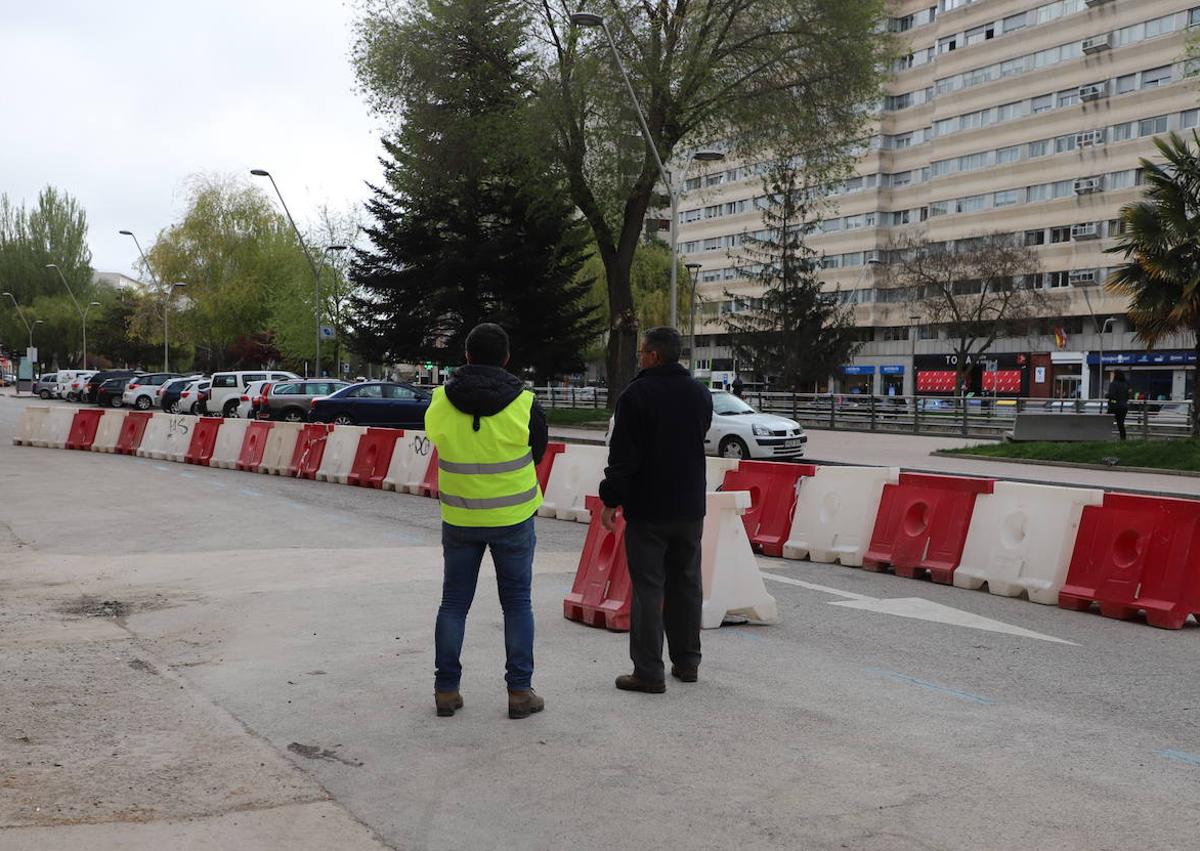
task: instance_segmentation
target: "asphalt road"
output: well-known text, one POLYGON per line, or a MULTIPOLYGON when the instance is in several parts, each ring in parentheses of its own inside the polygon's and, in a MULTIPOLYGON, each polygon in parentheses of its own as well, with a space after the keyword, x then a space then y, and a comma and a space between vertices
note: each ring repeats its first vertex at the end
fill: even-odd
POLYGON ((501 618, 490 577, 483 577, 468 631, 462 713, 438 720, 432 710, 432 628, 440 587, 437 510, 432 500, 327 484, 98 454, 10 446, 20 401, 0 399, 0 849, 634 849, 1101 849, 1193 847, 1200 822, 1200 686, 1195 675, 1200 626, 1175 632, 842 567, 761 558, 782 617, 775 627, 731 626, 705 633, 701 680, 655 697, 617 692, 611 679, 629 669, 625 637, 569 623, 560 614, 586 530, 580 525, 540 520, 534 598, 538 632, 536 687, 547 699, 546 713, 520 722, 505 718, 501 618))

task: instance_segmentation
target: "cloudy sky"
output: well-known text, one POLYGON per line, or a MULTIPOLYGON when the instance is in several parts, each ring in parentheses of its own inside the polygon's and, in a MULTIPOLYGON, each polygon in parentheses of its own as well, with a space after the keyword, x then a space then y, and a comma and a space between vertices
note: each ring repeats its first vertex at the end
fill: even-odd
POLYGON ((370 115, 356 91, 348 58, 353 10, 348 0, 115 0, 0 0, 0 191, 32 205, 40 188, 50 183, 75 195, 87 210, 94 268, 131 274, 137 250, 118 230, 132 229, 145 247, 182 213, 186 178, 197 173, 245 174, 254 166, 271 170, 301 228, 313 221, 319 204, 343 209, 361 203, 368 193, 363 181, 378 182, 379 121, 370 115))

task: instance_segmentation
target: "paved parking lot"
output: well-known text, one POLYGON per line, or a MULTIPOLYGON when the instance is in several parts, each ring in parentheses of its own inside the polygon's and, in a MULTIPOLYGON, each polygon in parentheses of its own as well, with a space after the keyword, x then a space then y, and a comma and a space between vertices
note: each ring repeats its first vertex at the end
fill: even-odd
POLYGON ((463 713, 441 720, 432 713, 432 627, 440 586, 437 505, 419 497, 108 455, 10 446, 21 401, 0 397, 0 817, 0 849, 366 849, 1191 848, 1200 822, 1200 689, 1195 672, 1200 626, 1173 632, 847 568, 760 559, 781 609, 780 625, 707 631, 701 681, 654 697, 615 691, 611 679, 629 668, 624 637, 571 624, 560 616, 586 530, 575 524, 540 520, 534 595, 538 631, 536 687, 547 698, 547 712, 520 722, 505 718, 500 611, 490 579, 483 578, 468 631, 463 713))

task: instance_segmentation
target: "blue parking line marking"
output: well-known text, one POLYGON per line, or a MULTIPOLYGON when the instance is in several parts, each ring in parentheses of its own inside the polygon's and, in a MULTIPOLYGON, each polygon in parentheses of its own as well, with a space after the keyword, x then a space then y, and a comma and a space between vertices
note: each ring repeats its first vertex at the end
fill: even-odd
POLYGON ((180 472, 179 475, 186 478, 197 478, 196 474, 188 472, 180 472))
POLYGON ((155 464, 153 465, 154 469, 165 472, 172 472, 171 468, 164 465, 155 464))
POLYGON ((249 496, 262 496, 262 493, 248 488, 241 488, 239 493, 249 496))
POLYGON ((1191 765, 1200 767, 1200 756, 1195 755, 1176 750, 1167 749, 1167 750, 1156 751, 1156 754, 1165 758, 1191 765))
POLYGON ((868 668, 866 672, 877 674, 893 681, 916 686, 983 705, 994 705, 994 701, 988 698, 945 686, 911 677, 903 674, 879 669, 868 668))

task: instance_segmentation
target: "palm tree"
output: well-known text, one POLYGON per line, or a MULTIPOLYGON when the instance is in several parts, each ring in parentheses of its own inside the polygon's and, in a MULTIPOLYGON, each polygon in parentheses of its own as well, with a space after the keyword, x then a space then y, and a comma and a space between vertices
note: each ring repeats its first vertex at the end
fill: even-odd
MULTIPOLYGON (((1120 212, 1124 230, 1117 243, 1106 252, 1122 255, 1127 262, 1112 272, 1106 285, 1109 290, 1130 297, 1129 315, 1136 330, 1136 337, 1149 348, 1170 333, 1191 331, 1200 369, 1200 133, 1192 132, 1195 149, 1177 133, 1153 140, 1164 161, 1158 164, 1142 158, 1143 180, 1147 187, 1142 200, 1125 205, 1120 212)), ((1199 383, 1193 379, 1192 437, 1200 436, 1200 406, 1195 402, 1199 383)))

